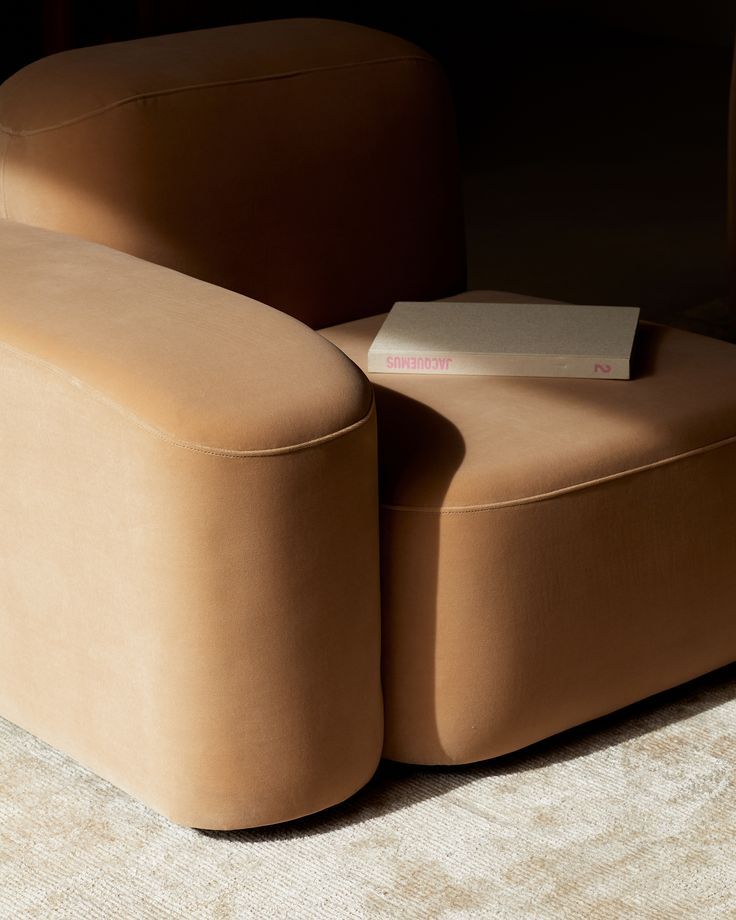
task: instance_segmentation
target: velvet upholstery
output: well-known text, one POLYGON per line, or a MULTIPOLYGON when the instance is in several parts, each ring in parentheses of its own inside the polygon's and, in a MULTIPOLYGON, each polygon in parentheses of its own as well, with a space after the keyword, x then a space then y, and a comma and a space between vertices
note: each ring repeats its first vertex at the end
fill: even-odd
POLYGON ((371 391, 365 379, 342 353, 301 323, 265 305, 113 250, 47 231, 0 220, 0 469, 0 712, 180 823, 213 829, 252 826, 295 818, 342 800, 371 777, 382 748, 382 712, 379 676, 379 616, 375 425, 371 391))
POLYGON ((67 232, 108 245, 259 299, 316 327, 387 310, 397 297, 428 299, 462 290, 465 269, 460 189, 453 112, 443 71, 427 53, 398 38, 347 23, 311 19, 256 23, 65 51, 29 65, 0 86, 0 217, 67 232))
MULTIPOLYGON (((639 330, 632 381, 610 381, 549 378, 374 374, 379 428, 381 492, 383 679, 386 719, 385 754, 392 759, 422 763, 462 763, 501 755, 736 660, 736 348, 728 343, 646 323, 639 330)), ((321 331, 365 370, 369 346, 384 317, 378 315, 321 331)), ((470 292, 455 299, 506 302, 531 298, 498 292, 470 292)))
MULTIPOLYGON (((0 712, 173 818, 198 827, 233 828, 285 821, 340 801, 369 779, 380 755, 424 763, 459 763, 505 753, 736 658, 736 350, 732 345, 644 325, 632 381, 374 375, 374 389, 360 370, 384 312, 397 299, 438 299, 463 289, 464 256, 456 141, 447 84, 432 57, 400 39, 344 23, 296 19, 175 35, 64 53, 29 66, 0 89, 0 712), (379 606, 379 512, 381 523, 382 627, 379 606), (381 499, 377 491, 376 394, 381 499)), ((511 300, 515 295, 475 292, 464 297, 511 300)))

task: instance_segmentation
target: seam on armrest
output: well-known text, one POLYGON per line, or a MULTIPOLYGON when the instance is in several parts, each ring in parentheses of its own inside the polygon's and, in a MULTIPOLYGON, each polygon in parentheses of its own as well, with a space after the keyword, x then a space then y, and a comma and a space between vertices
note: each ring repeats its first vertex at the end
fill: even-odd
POLYGON ((24 351, 4 342, 0 342, 0 350, 4 350, 24 361, 49 371, 83 392, 92 399, 112 409, 132 424, 172 446, 209 455, 235 459, 270 456, 293 453, 334 440, 359 428, 368 422, 374 413, 375 396, 371 387, 371 399, 367 412, 358 420, 343 428, 303 442, 272 448, 242 450, 218 447, 180 439, 148 422, 96 388, 45 359, 24 351))

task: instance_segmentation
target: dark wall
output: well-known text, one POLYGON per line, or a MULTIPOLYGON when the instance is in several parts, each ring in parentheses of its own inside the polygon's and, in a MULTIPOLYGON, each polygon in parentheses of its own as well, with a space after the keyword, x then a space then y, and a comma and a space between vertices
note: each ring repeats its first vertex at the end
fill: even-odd
POLYGON ((247 2, 232 0, 5 0, 3 7, 3 28, 0 34, 0 79, 38 57, 70 48, 149 35, 235 23, 296 16, 314 16, 350 20, 399 34, 424 46, 451 65, 461 66, 472 55, 480 54, 487 58, 490 51, 506 61, 527 43, 535 44, 550 34, 597 37, 627 32, 650 38, 730 46, 736 26, 736 4, 731 0, 702 0, 696 5, 676 5, 667 0, 596 0, 522 0, 480 3, 471 13, 461 3, 402 10, 400 5, 320 0, 299 2, 247 2))
POLYGON ((510 3, 486 2, 471 12, 461 4, 407 8, 372 3, 315 1, 296 2, 247 2, 232 0, 36 0, 4 0, 4 27, 0 35, 0 81, 36 58, 71 48, 144 36, 250 21, 301 16, 314 16, 349 20, 398 34, 426 48, 443 62, 453 85, 462 128, 473 131, 479 98, 491 110, 502 101, 503 92, 537 72, 546 60, 584 68, 586 57, 598 48, 656 45, 710 45, 722 52, 731 44, 736 26, 736 4, 731 0, 701 0, 694 16, 691 4, 681 11, 668 0, 597 0, 516 0, 510 3))

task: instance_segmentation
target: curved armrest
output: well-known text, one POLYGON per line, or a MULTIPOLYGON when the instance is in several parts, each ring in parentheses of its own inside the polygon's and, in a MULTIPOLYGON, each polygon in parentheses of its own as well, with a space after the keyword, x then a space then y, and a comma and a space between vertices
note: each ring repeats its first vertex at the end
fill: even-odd
POLYGON ((109 249, 59 234, 4 221, 0 223, 2 298, 0 309, 0 342, 41 359, 143 424, 174 441, 210 449, 240 452, 287 449, 335 434, 366 418, 373 402, 370 385, 343 353, 294 318, 251 299, 109 249))
POLYGON ((339 802, 369 778, 381 753, 381 729, 375 432, 370 385, 356 367, 330 343, 297 321, 267 306, 106 248, 36 228, 0 221, 0 597, 0 711, 181 823, 205 827, 241 827, 284 820, 339 802))

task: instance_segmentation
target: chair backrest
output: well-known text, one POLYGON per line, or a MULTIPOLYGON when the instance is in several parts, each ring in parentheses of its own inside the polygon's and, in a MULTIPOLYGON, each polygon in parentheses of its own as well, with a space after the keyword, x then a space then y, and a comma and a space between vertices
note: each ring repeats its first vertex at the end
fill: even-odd
POLYGON ((256 23, 131 41, 63 52, 30 64, 0 86, 0 216, 94 240, 247 295, 281 309, 316 328, 383 311, 397 299, 429 299, 454 293, 464 285, 465 259, 460 185, 454 115, 445 77, 434 58, 404 40, 359 26, 326 20, 308 19, 256 23))

